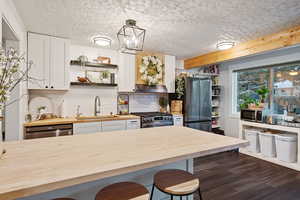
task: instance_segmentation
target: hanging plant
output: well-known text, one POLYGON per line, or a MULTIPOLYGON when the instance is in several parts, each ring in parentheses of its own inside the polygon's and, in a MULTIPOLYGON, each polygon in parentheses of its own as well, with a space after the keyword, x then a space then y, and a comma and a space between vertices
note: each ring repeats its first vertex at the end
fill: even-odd
POLYGON ((185 84, 185 80, 183 76, 177 76, 175 82, 176 92, 175 90, 177 97, 177 99, 181 99, 184 95, 185 84))
POLYGON ((142 58, 142 63, 140 67, 141 79, 141 80, 145 81, 147 85, 156 85, 162 82, 163 78, 163 71, 164 65, 160 59, 156 56, 145 56, 143 57, 142 58))

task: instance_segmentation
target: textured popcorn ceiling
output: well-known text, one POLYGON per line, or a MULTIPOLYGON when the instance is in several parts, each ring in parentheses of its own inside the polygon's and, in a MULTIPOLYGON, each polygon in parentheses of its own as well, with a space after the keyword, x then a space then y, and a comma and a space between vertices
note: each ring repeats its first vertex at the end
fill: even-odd
POLYGON ((117 48, 118 44, 116 36, 117 32, 124 23, 126 19, 131 18, 137 20, 137 25, 147 30, 146 34, 145 49, 153 51, 166 53, 185 58, 205 53, 216 50, 215 46, 217 41, 230 39, 239 42, 257 38, 257 37, 276 32, 296 25, 300 25, 300 0, 184 0, 75 0, 14 0, 15 3, 29 31, 31 31, 66 37, 70 38, 77 43, 90 44, 90 37, 94 35, 106 35, 112 38, 113 42, 112 48, 117 48))

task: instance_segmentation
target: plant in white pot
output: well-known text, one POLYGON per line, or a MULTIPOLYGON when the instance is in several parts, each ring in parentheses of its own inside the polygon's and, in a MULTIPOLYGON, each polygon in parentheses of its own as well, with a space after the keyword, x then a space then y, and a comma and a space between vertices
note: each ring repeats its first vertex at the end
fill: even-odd
MULTIPOLYGON (((22 56, 18 55, 17 51, 11 48, 6 52, 1 48, 0 49, 0 113, 2 113, 4 109, 8 104, 7 103, 9 99, 11 93, 22 80, 28 79, 27 74, 28 70, 29 70, 32 64, 31 62, 28 67, 24 70, 21 69, 21 65, 25 62, 24 56, 22 56)), ((1 135, 0 142, 0 158, 4 152, 5 153, 3 146, 2 138, 2 134, 0 134, 1 135)))

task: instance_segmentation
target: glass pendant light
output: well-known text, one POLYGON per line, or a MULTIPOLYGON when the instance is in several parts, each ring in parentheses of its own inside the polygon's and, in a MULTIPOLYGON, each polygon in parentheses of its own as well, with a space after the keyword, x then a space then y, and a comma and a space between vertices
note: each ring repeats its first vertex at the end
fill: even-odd
POLYGON ((119 42, 119 47, 121 52, 123 53, 132 54, 136 54, 137 51, 142 51, 144 43, 145 35, 146 30, 136 26, 136 21, 131 19, 127 19, 129 20, 126 20, 126 24, 121 28, 117 34, 117 35, 119 42))

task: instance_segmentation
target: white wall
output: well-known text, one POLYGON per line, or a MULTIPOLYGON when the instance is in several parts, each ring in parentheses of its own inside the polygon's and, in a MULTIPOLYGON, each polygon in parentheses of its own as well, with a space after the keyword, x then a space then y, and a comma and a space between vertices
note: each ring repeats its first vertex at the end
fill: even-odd
POLYGON ((223 90, 221 94, 221 124, 224 130, 225 130, 225 134, 229 136, 238 137, 238 132, 239 114, 232 112, 233 108, 232 109, 233 97, 233 79, 232 72, 233 70, 250 68, 278 64, 290 62, 300 61, 300 46, 296 47, 291 47, 270 52, 260 55, 253 56, 245 58, 238 59, 233 61, 224 63, 220 65, 220 82, 222 86, 223 90))
MULTIPOLYGON (((11 105, 7 108, 6 121, 6 140, 17 140, 21 138, 23 130, 22 125, 24 121, 24 115, 26 110, 27 100, 26 96, 15 103, 11 105)), ((11 0, 0 0, 0 16, 6 19, 7 23, 9 24, 19 41, 19 51, 22 53, 26 53, 26 30, 24 25, 21 19, 16 10, 15 6, 11 0)), ((17 98, 17 99, 26 94, 27 92, 25 83, 23 83, 16 88, 12 97, 17 98)), ((0 32, 0 36, 2 39, 2 28, 0 32)), ((27 67, 24 64, 23 68, 27 67)))
MULTIPOLYGON (((101 114, 110 114, 111 112, 116 115, 117 111, 117 103, 118 87, 91 87, 71 86, 70 90, 66 91, 41 91, 37 90, 33 91, 30 91, 30 99, 39 96, 43 96, 49 98, 53 102, 54 112, 56 115, 58 112, 58 107, 64 99, 64 104, 66 116, 73 117, 76 113, 77 105, 80 105, 80 112, 84 115, 94 115, 94 100, 95 96, 99 96, 101 100, 101 114)), ((70 47, 70 59, 77 59, 81 55, 86 55, 90 61, 92 61, 99 56, 103 56, 110 57, 112 64, 119 64, 119 54, 117 51, 113 50, 91 47, 72 44, 70 47)), ((147 112, 159 111, 158 99, 158 95, 150 94, 151 95, 141 94, 132 94, 129 101, 130 103, 130 112, 147 112)), ((71 80, 75 81, 77 76, 83 71, 79 66, 70 66, 71 80)))

